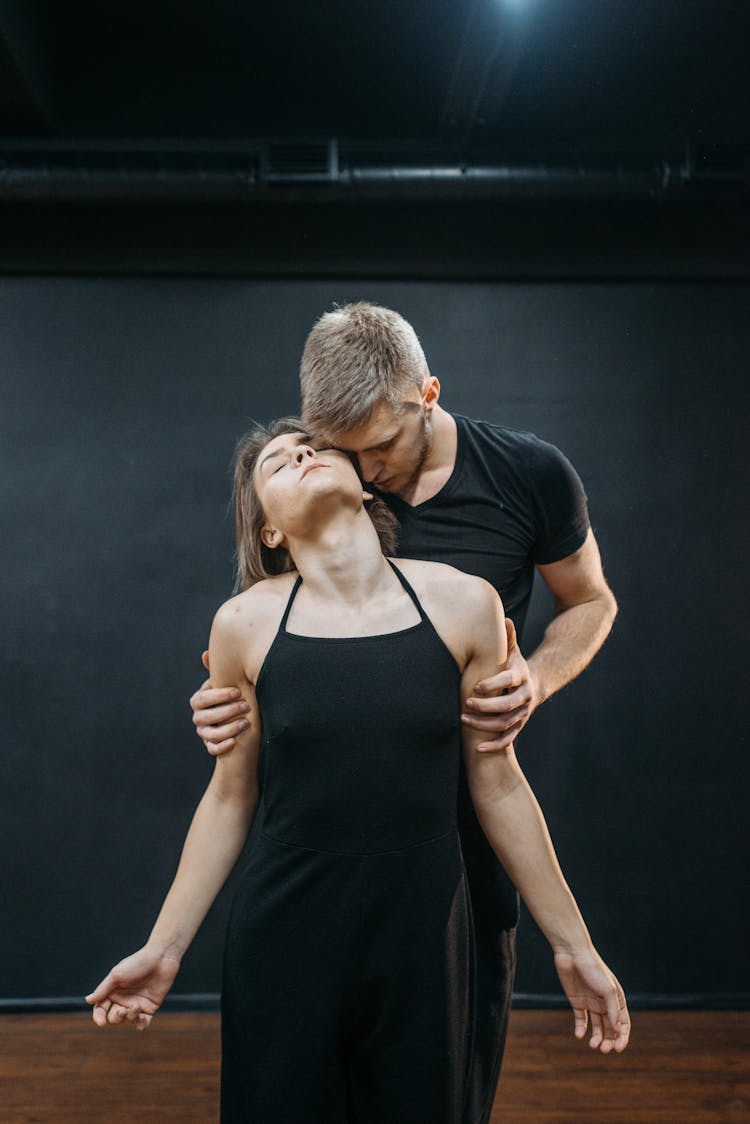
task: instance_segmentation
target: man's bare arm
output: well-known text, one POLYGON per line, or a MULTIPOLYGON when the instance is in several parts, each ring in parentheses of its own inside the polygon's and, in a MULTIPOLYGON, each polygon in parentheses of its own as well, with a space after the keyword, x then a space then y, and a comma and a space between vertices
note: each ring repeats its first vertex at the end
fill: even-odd
POLYGON ((610 631, 617 612, 617 604, 604 576, 599 550, 593 532, 589 530, 587 539, 577 552, 555 563, 538 566, 538 570, 554 597, 553 617, 538 648, 525 660, 516 643, 512 644, 503 669, 477 683, 465 709, 465 724, 486 734, 481 747, 494 750, 504 749, 512 743, 538 706, 581 673, 601 647, 610 631))

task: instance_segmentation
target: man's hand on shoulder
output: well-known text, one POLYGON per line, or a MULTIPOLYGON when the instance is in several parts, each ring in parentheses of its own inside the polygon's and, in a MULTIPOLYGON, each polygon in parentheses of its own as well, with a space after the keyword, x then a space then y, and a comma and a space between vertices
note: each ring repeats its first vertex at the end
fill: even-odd
POLYGON ((498 668, 498 674, 483 679, 474 686, 472 695, 466 702, 462 720, 469 727, 487 733, 487 739, 476 748, 486 751, 497 751, 507 749, 514 741, 542 700, 540 688, 518 646, 513 622, 506 617, 505 622, 508 653, 506 661, 498 668))
MULTIPOLYGON (((244 701, 239 688, 214 688, 209 677, 190 698, 190 706, 193 712, 193 723, 208 752, 213 756, 218 756, 235 747, 237 736, 247 728, 248 722, 245 716, 251 707, 244 701)), ((202 653, 202 663, 210 672, 208 651, 202 653)))

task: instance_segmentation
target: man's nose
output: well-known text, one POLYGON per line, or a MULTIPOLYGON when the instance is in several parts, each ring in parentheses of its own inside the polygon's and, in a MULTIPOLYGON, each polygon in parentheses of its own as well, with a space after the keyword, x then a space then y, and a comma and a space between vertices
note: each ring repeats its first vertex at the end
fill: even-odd
POLYGON ((362 476, 365 482, 370 482, 374 480, 380 471, 382 464, 378 458, 371 455, 361 453, 357 455, 362 476))

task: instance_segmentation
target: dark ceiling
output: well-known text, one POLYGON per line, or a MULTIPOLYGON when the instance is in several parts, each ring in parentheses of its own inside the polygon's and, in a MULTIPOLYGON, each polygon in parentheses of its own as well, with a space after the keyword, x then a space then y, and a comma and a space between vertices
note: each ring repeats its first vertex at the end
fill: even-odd
POLYGON ((506 152, 643 152, 670 155, 690 144, 700 156, 730 159, 745 151, 748 143, 750 3, 744 0, 381 0, 378 4, 351 0, 274 0, 261 6, 232 0, 128 0, 66 0, 0 0, 0 134, 8 141, 132 141, 233 142, 246 138, 337 137, 351 141, 406 140, 506 152))
POLYGON ((254 269, 382 271, 419 274, 448 270, 474 277, 482 269, 515 276, 567 269, 583 276, 620 272, 747 276, 750 266, 750 0, 331 0, 274 0, 261 6, 235 0, 97 0, 0 0, 0 265, 5 269, 254 269), (448 240, 450 255, 437 244, 436 229, 448 240))

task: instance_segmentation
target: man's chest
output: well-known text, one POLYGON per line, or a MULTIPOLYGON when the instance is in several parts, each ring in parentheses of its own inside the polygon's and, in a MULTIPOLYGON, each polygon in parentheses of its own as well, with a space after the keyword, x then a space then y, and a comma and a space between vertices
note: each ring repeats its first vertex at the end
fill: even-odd
POLYGON ((509 596, 520 595, 519 582, 523 587, 524 594, 533 571, 532 557, 535 540, 535 528, 532 511, 513 495, 478 496, 460 492, 412 509, 402 503, 393 506, 399 521, 398 556, 443 562, 482 577, 493 585, 507 603, 509 596))

